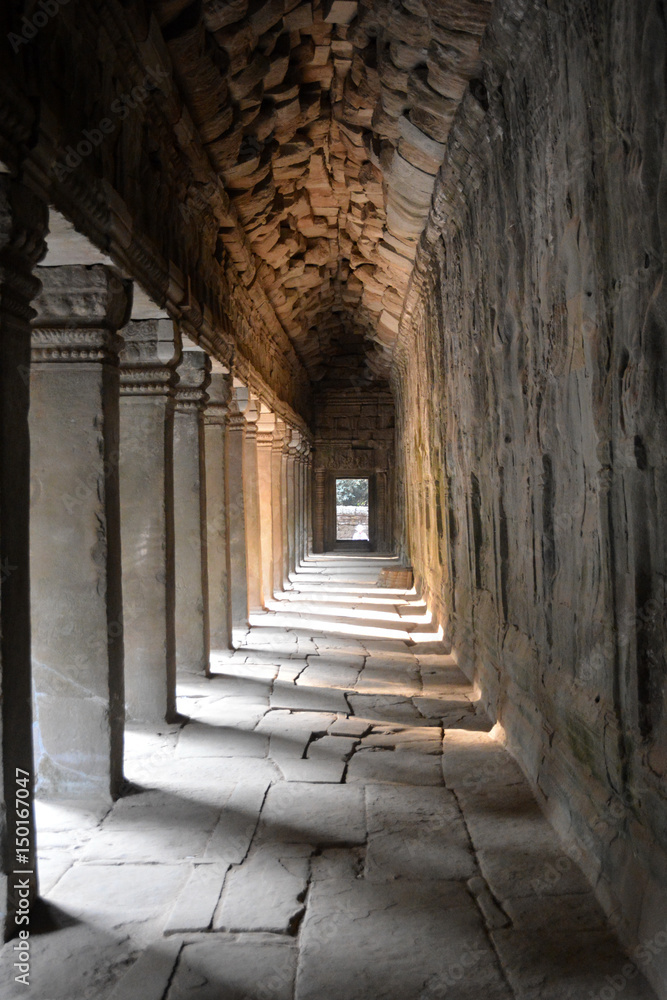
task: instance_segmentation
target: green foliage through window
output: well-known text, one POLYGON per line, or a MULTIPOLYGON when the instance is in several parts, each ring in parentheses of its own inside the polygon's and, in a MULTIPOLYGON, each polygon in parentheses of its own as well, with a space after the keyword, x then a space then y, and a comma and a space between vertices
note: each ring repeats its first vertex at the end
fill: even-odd
POLYGON ((368 479, 364 478, 356 479, 337 479, 336 484, 336 497, 337 505, 354 506, 368 506, 368 479))

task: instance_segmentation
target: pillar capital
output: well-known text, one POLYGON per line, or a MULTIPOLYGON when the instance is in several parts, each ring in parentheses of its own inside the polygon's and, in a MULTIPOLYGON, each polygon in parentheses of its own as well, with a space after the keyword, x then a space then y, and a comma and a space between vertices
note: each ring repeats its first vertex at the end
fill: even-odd
POLYGON ((298 456, 301 445, 302 437, 301 432, 296 428, 292 427, 288 427, 286 443, 289 456, 296 459, 298 456))
POLYGON ((286 432, 286 423, 277 416, 273 430, 273 450, 276 452, 282 452, 284 447, 286 432))
POLYGON ((257 423, 257 439, 258 447, 272 448, 274 441, 274 431, 276 424, 276 415, 263 404, 262 404, 257 423))
POLYGON ((4 314, 27 323, 34 317, 35 311, 30 302, 38 293, 40 286, 38 276, 32 271, 33 267, 46 253, 46 236, 49 226, 49 206, 21 184, 4 175, 0 175, 0 281, 2 285, 2 308, 4 314))
POLYGON ((33 266, 44 257, 47 248, 45 237, 48 231, 48 206, 24 186, 5 175, 0 175, 0 280, 2 284, 2 301, 3 313, 28 323, 36 314, 30 303, 39 292, 40 284, 37 276, 32 270, 33 266))
POLYGON ((204 420, 207 426, 219 425, 223 426, 227 424, 230 408, 231 390, 231 375, 213 371, 211 375, 208 391, 208 400, 206 404, 204 420))
POLYGON ((36 314, 32 323, 32 362, 106 362, 116 363, 122 340, 116 332, 126 321, 131 305, 131 297, 127 284, 105 265, 84 266, 80 265, 65 265, 56 267, 46 267, 38 270, 42 288, 34 302, 36 314))
POLYGON ((207 388, 210 382, 211 361, 207 353, 198 350, 184 350, 180 361, 176 369, 174 392, 176 403, 176 411, 181 413, 199 411, 203 410, 208 399, 207 388))
POLYGON ((245 428, 245 421, 242 410, 240 409, 237 397, 234 390, 232 390, 228 406, 228 429, 237 431, 245 428))
POLYGON ((147 319, 128 323, 121 331, 123 339, 119 357, 121 369, 120 375, 121 395, 171 395, 174 369, 180 353, 172 320, 167 319, 147 319))
POLYGON ((34 266, 44 257, 47 249, 46 238, 48 231, 48 206, 44 201, 19 182, 3 173, 0 177, 0 262, 6 266, 5 254, 17 252, 34 266))
POLYGON ((242 412, 246 423, 246 437, 249 439, 256 438, 258 430, 258 422, 260 414, 260 405, 259 398, 249 390, 247 404, 242 412))

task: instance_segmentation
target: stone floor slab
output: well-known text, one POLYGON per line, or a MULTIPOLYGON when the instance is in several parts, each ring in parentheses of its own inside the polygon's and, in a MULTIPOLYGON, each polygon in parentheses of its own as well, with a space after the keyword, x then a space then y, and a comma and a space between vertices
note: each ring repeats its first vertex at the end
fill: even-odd
POLYGON ((533 931, 541 930, 547 933, 562 933, 595 930, 601 930, 607 926, 607 920, 600 906, 592 892, 555 895, 546 896, 541 894, 526 896, 507 897, 502 904, 515 928, 533 931))
POLYGON ((344 785, 308 784, 293 785, 278 784, 270 787, 262 813, 257 839, 265 842, 306 843, 321 847, 345 844, 364 844, 366 837, 365 809, 363 789, 344 785))
POLYGON ((218 935, 208 940, 185 944, 165 1000, 248 1000, 265 997, 269 1000, 292 1000, 297 955, 296 942, 287 938, 277 939, 271 935, 254 934, 250 935, 218 935))
POLYGON ((162 923, 187 879, 189 871, 186 866, 163 863, 159 865, 126 863, 122 864, 77 864, 65 874, 49 895, 49 902, 74 918, 102 926, 111 917, 120 925, 157 921, 161 932, 162 923))
POLYGON ((169 983, 181 949, 181 942, 174 940, 166 942, 161 941, 153 945, 146 950, 123 977, 110 995, 109 1000, 162 1000, 169 983))
POLYGON ((371 729, 373 724, 371 720, 358 719, 355 717, 339 717, 328 730, 331 735, 346 737, 355 737, 360 738, 366 735, 371 729))
POLYGON ((202 857, 211 832, 193 825, 183 826, 165 826, 160 828, 128 830, 127 828, 119 829, 104 829, 86 845, 81 855, 81 860, 87 862, 115 862, 124 864, 160 862, 161 864, 182 861, 202 857))
POLYGON ((532 847, 527 846, 523 849, 501 848, 478 850, 477 857, 482 873, 496 897, 502 901, 512 896, 535 896, 546 897, 556 895, 584 894, 589 892, 590 887, 580 870, 567 856, 563 850, 549 854, 542 850, 540 843, 536 842, 532 847))
POLYGON ((232 757, 266 757, 268 749, 268 740, 260 733, 240 729, 230 726, 207 724, 199 722, 192 722, 183 729, 179 738, 176 750, 176 757, 184 758, 210 757, 215 758, 232 757))
MULTIPOLYGON (((127 831, 161 829, 169 825, 176 827, 186 827, 191 826, 211 831, 216 824, 219 814, 219 802, 211 804, 188 797, 160 790, 142 790, 133 789, 131 794, 127 794, 117 801, 112 812, 103 823, 102 829, 107 832, 123 830, 127 831)), ((223 794, 231 794, 235 785, 230 784, 218 790, 223 794)))
POLYGON ((599 999, 610 995, 624 1000, 654 1000, 654 994, 637 968, 623 955, 615 938, 606 931, 573 931, 563 934, 521 930, 499 930, 493 932, 492 936, 508 979, 520 1000, 571 1000, 575 997, 599 999))
POLYGON ((380 884, 346 879, 339 882, 328 880, 313 885, 301 933, 301 946, 295 998, 301 1000, 422 1000, 444 996, 466 958, 466 993, 453 993, 451 996, 484 997, 488 1000, 513 1000, 499 972, 493 950, 484 931, 475 905, 465 889, 456 883, 431 883, 427 885, 404 880, 380 884))
POLYGON ((404 878, 419 881, 467 880, 477 873, 477 866, 460 810, 451 793, 443 788, 370 785, 366 787, 368 839, 364 876, 373 881, 381 881, 390 878, 404 878))
POLYGON ((308 845, 296 844, 262 844, 255 848, 242 864, 231 869, 226 878, 219 906, 213 921, 213 929, 231 932, 268 932, 287 935, 303 911, 309 871, 309 859, 313 849, 308 845))
POLYGON ((405 785, 443 785, 439 757, 415 752, 374 749, 362 750, 355 752, 347 766, 347 782, 377 783, 382 782, 405 785))
POLYGON ((343 693, 336 689, 311 688, 300 685, 285 685, 278 690, 274 689, 270 699, 270 708, 275 709, 289 709, 295 711, 316 711, 326 713, 347 713, 350 709, 343 693))
POLYGON ((288 782, 329 783, 341 783, 348 766, 344 761, 338 761, 311 759, 312 760, 281 760, 278 765, 284 780, 288 782))
POLYGON ((425 718, 436 720, 445 717, 460 716, 465 713, 474 713, 474 706, 467 698, 451 699, 428 697, 414 697, 413 703, 421 715, 425 718))
POLYGON ((307 747, 306 755, 307 759, 319 759, 325 761, 330 760, 343 761, 347 761, 353 752, 359 741, 351 737, 331 736, 327 735, 313 740, 307 747))
POLYGON ((236 786, 223 807, 216 825, 206 846, 203 858, 231 864, 239 864, 247 854, 256 828, 262 806, 269 786, 268 782, 256 783, 241 783, 236 786))
POLYGON ((210 926, 222 889, 224 879, 229 867, 227 864, 214 864, 201 864, 194 868, 187 882, 178 896, 163 928, 163 935, 180 934, 207 930, 210 926))
POLYGON ((376 724, 373 728, 373 731, 362 740, 361 748, 371 748, 392 749, 437 755, 441 755, 442 747, 442 735, 439 726, 425 727, 414 727, 380 726, 376 724))
POLYGON ((401 722, 412 725, 433 725, 430 721, 424 720, 410 700, 404 697, 371 695, 353 693, 347 696, 352 711, 355 716, 386 722, 401 722))
POLYGON ((307 667, 299 677, 296 682, 298 686, 304 686, 314 688, 335 688, 345 691, 353 689, 357 681, 361 667, 349 667, 337 662, 332 662, 328 657, 319 662, 320 658, 311 657, 307 667))

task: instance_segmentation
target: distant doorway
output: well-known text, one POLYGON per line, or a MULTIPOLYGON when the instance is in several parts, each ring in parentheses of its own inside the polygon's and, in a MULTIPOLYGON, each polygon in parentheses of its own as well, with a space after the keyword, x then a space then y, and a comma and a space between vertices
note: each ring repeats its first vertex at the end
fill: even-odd
POLYGON ((369 532, 369 480, 366 476, 362 478, 336 478, 336 542, 368 542, 370 537, 369 532))

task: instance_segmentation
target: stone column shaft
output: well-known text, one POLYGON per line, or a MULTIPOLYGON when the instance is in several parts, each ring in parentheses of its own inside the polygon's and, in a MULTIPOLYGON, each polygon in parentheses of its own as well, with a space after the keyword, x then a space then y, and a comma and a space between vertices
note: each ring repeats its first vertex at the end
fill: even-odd
POLYGON ((261 561, 261 595, 263 608, 273 595, 273 467, 272 458, 274 418, 272 414, 262 414, 258 426, 257 443, 258 485, 261 561))
POLYGON ((245 523, 243 480, 244 441, 246 430, 246 422, 236 403, 232 402, 227 429, 226 454, 226 485, 228 538, 229 600, 233 640, 237 641, 234 633, 247 628, 248 618, 245 523))
POLYGON ((308 556, 312 555, 313 549, 313 467, 312 450, 308 455, 306 471, 306 529, 307 533, 306 538, 306 552, 308 556))
POLYGON ((313 520, 313 550, 316 554, 324 551, 324 529, 325 493, 326 475, 325 471, 320 465, 315 468, 314 485, 313 510, 312 514, 313 520))
POLYGON ((307 469, 309 446, 304 440, 303 452, 300 458, 300 559, 302 564, 307 553, 307 469))
POLYGON ((301 565, 302 559, 302 535, 303 513, 303 479, 302 475, 303 471, 302 455, 298 451, 295 461, 295 504, 296 508, 295 525, 295 569, 301 565))
POLYGON ((209 673, 209 657, 208 582, 206 560, 206 511, 203 410, 207 399, 206 389, 209 383, 211 359, 201 350, 184 350, 176 371, 174 429, 175 577, 176 667, 186 672, 209 673))
POLYGON ((296 558, 296 521, 297 511, 296 488, 296 455, 291 446, 287 456, 286 484, 287 500, 287 577, 290 581, 295 572, 296 558))
POLYGON ((262 593, 262 563, 259 494, 256 411, 251 404, 246 412, 246 431, 244 443, 243 481, 246 540, 246 564, 249 613, 259 611, 263 608, 262 593))
POLYGON ((228 586, 228 545, 226 485, 226 444, 229 398, 231 391, 231 376, 220 373, 213 373, 208 391, 209 397, 204 419, 205 432, 207 542, 210 640, 211 650, 230 649, 232 636, 228 586))
POLYGON ((278 421, 274 432, 271 452, 272 474, 272 529, 273 551, 273 594, 280 593, 284 585, 284 551, 283 528, 283 448, 285 429, 283 421, 278 421))
MULTIPOLYGON (((282 450, 281 463, 282 530, 282 563, 281 568, 283 589, 289 586, 289 564, 290 546, 289 537, 290 533, 289 524, 290 513, 289 490, 289 480, 290 470, 288 441, 286 440, 282 450)), ((291 432, 288 428, 287 436, 291 432)))
POLYGON ((48 216, 48 207, 8 176, 0 176, 0 624, 0 730, 4 813, 0 828, 0 929, 6 939, 16 933, 15 917, 19 908, 18 882, 28 880, 30 892, 27 902, 31 905, 37 893, 33 801, 33 758, 31 693, 30 588, 29 530, 30 485, 29 402, 30 322, 35 313, 29 304, 41 288, 32 267, 44 255, 48 216), (17 822, 23 819, 21 854, 17 854, 17 822))
POLYGON ((125 652, 125 699, 128 718, 141 721, 159 721, 175 718, 176 708, 173 448, 174 417, 173 380, 177 352, 172 320, 152 320, 129 323, 123 330, 124 344, 121 354, 120 451, 120 480, 125 652))
POLYGON ((117 355, 121 341, 116 332, 126 319, 129 303, 125 287, 109 268, 100 265, 42 268, 43 289, 36 300, 37 316, 33 325, 30 417, 32 490, 31 517, 31 597, 33 612, 33 674, 35 693, 38 787, 46 795, 70 798, 115 797, 121 786, 124 712, 121 553, 119 486, 119 376, 117 355))

